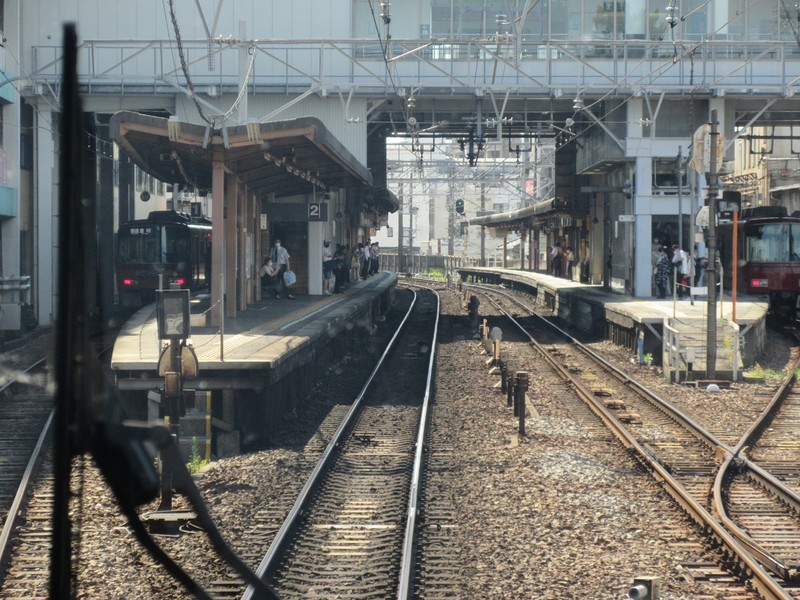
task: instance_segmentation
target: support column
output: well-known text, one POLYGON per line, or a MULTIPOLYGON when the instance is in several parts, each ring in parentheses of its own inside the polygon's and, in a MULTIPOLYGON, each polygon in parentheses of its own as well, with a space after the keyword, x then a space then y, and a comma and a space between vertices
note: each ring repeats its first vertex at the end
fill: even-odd
POLYGON ((635 171, 635 190, 632 197, 632 209, 635 220, 630 232, 632 237, 628 242, 628 247, 632 253, 633 283, 633 296, 638 297, 652 297, 652 254, 650 250, 652 239, 652 156, 636 158, 635 171))
POLYGON ((308 291, 309 295, 322 295, 322 255, 324 228, 324 222, 308 222, 308 247, 307 251, 308 259, 308 291))
POLYGON ((212 262, 211 295, 212 309, 210 313, 212 326, 217 327, 222 323, 222 298, 226 283, 225 268, 226 257, 225 248, 225 169, 220 152, 215 152, 212 168, 212 195, 213 199, 212 210, 212 262))
POLYGON ((54 163, 56 149, 52 131, 55 131, 52 109, 49 104, 43 103, 36 108, 34 134, 36 142, 35 155, 35 188, 34 193, 35 213, 35 262, 33 271, 36 277, 34 302, 39 326, 48 326, 54 324, 54 307, 57 302, 55 283, 58 278, 56 257, 58 252, 58 218, 57 209, 58 185, 54 163))
POLYGON ((240 278, 239 251, 239 215, 240 201, 237 182, 235 177, 227 177, 225 181, 225 206, 226 210, 225 227, 226 232, 225 245, 226 258, 225 263, 226 280, 225 291, 226 296, 225 303, 225 314, 229 317, 236 317, 239 306, 237 287, 240 278))

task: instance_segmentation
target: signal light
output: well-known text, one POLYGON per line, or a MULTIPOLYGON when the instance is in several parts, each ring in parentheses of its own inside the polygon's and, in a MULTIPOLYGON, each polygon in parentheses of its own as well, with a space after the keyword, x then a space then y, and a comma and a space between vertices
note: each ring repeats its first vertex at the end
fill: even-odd
POLYGON ((462 199, 457 199, 455 203, 455 209, 458 214, 463 214, 464 212, 464 200, 462 199))
POLYGON ((133 283, 134 282, 130 279, 124 279, 123 281, 123 285, 128 286, 132 285, 133 283))
POLYGON ((182 286, 184 285, 185 281, 183 278, 179 278, 175 280, 175 283, 182 286))

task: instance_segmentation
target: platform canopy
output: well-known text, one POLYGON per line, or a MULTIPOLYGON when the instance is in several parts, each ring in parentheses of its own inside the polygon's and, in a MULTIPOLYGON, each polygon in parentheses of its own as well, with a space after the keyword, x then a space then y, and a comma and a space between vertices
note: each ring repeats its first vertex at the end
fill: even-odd
POLYGON ((281 121, 230 126, 222 130, 213 130, 201 125, 128 111, 121 111, 112 116, 110 124, 110 135, 144 171, 165 182, 183 184, 198 190, 211 190, 212 161, 221 159, 228 170, 249 186, 260 196, 271 193, 279 197, 300 194, 309 194, 316 188, 317 193, 355 185, 372 186, 372 174, 336 138, 318 118, 304 117, 281 121))
POLYGON ((516 231, 533 228, 537 222, 557 213, 567 213, 569 209, 569 204, 566 198, 551 198, 520 209, 473 218, 469 220, 469 225, 477 225, 495 228, 499 230, 516 231))

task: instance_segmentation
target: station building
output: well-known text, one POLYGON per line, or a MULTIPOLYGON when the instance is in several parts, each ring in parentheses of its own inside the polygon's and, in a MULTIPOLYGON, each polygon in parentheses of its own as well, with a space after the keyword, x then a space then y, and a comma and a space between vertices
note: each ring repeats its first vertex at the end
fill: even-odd
POLYGON ((428 0, 400 3, 348 0, 161 2, 131 0, 112 11, 100 1, 17 2, 2 2, 0 64, 6 81, 0 88, 3 127, 0 177, 1 329, 20 329, 25 316, 42 326, 53 323, 57 254, 64 241, 57 239, 58 174, 54 167, 61 145, 58 135, 62 26, 75 21, 80 41, 78 70, 89 142, 86 157, 92 167, 83 187, 97 209, 98 310, 114 304, 112 256, 116 226, 141 210, 144 177, 208 196, 214 235, 212 302, 227 296, 226 310, 236 312, 258 297, 257 268, 272 237, 283 237, 306 272, 299 273, 303 293, 320 294, 318 250, 324 238, 353 245, 372 236, 399 204, 386 179, 386 138, 397 135, 423 140, 432 135, 464 140, 462 161, 480 161, 487 139, 525 144, 534 136, 551 138, 555 146, 555 191, 550 206, 522 197, 520 210, 532 211, 525 237, 542 247, 559 239, 574 246, 579 258, 588 255, 590 280, 632 298, 651 296, 651 251, 654 241, 691 246, 697 233, 696 216, 706 199, 707 175, 687 165, 693 134, 715 114, 721 136, 723 177, 736 181, 735 145, 757 127, 775 139, 774 129, 794 125, 800 55, 792 20, 781 0, 732 1, 671 0, 634 3, 582 0, 551 3, 490 0, 428 0))

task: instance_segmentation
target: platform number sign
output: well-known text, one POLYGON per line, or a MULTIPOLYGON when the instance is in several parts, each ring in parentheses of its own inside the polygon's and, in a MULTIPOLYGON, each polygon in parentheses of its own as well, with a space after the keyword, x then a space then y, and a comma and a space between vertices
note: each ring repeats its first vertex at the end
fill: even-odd
POLYGON ((308 204, 308 221, 327 221, 327 203, 319 202, 313 202, 308 204))

